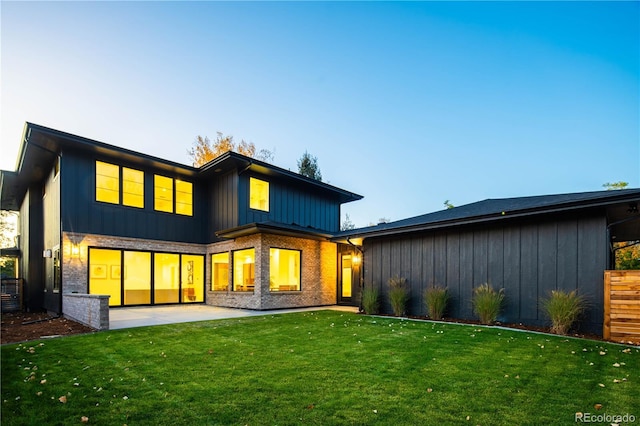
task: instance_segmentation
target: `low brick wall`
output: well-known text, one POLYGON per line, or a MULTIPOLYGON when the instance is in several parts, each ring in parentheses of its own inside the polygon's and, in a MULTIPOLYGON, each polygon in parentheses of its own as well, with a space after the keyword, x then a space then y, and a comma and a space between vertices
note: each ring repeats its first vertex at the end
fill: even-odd
POLYGON ((109 330, 109 296, 103 295, 96 295, 73 293, 63 294, 63 299, 62 303, 63 309, 63 315, 68 318, 98 330, 109 330))

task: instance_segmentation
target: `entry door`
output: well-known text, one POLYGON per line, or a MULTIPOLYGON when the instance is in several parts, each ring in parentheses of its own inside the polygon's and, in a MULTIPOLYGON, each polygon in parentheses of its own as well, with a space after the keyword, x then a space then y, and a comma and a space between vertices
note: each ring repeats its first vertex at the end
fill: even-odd
POLYGON ((359 282, 360 280, 359 259, 358 255, 351 252, 343 252, 340 254, 339 265, 338 303, 346 305, 357 306, 359 301, 359 282))

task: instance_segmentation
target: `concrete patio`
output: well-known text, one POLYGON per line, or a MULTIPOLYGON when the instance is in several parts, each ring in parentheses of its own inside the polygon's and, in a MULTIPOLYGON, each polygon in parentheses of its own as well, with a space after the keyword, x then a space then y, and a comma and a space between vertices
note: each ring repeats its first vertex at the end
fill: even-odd
POLYGON ((314 307, 271 310, 254 310, 218 307, 201 304, 195 305, 174 305, 133 307, 113 308, 109 309, 109 330, 156 325, 189 322, 266 315, 280 314, 330 309, 348 312, 358 312, 358 307, 334 305, 314 307))

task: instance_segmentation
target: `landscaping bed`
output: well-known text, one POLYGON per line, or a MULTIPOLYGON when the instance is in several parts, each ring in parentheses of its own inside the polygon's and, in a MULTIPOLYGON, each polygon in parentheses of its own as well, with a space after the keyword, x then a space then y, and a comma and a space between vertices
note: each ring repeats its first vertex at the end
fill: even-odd
POLYGON ((94 329, 69 319, 62 317, 56 317, 44 312, 27 313, 25 312, 10 312, 1 314, 1 328, 0 339, 2 344, 22 342, 45 338, 78 334, 90 333, 95 331, 94 329))

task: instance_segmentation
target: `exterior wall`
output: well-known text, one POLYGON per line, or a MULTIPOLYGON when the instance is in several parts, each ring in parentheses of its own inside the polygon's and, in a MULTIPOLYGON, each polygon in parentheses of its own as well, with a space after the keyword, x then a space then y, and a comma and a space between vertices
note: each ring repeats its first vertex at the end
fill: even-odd
POLYGON ((100 295, 76 294, 65 294, 63 297, 63 312, 64 316, 78 322, 98 330, 109 330, 109 297, 100 295))
POLYGON ((42 310, 44 298, 44 283, 42 253, 43 247, 43 240, 42 236, 43 230, 42 193, 42 188, 37 186, 32 186, 27 191, 20 209, 20 249, 22 254, 19 269, 20 273, 24 279, 24 305, 27 311, 37 311, 42 310))
POLYGON ((68 232, 117 236, 133 238, 207 244, 208 208, 208 200, 203 184, 188 174, 181 174, 180 170, 172 172, 152 168, 130 163, 119 157, 114 158, 102 156, 96 156, 68 151, 63 153, 61 167, 63 177, 62 182, 62 208, 61 212, 62 230, 68 232), (103 161, 123 167, 128 167, 144 172, 144 209, 95 201, 95 160, 103 161), (181 179, 193 183, 193 217, 170 213, 154 211, 154 174, 181 179))
POLYGON ((268 309, 330 305, 336 303, 337 258, 336 243, 268 234, 255 234, 255 235, 239 238, 235 240, 212 244, 207 247, 207 295, 206 300, 209 305, 263 310, 268 309), (211 291, 211 254, 237 250, 254 247, 256 251, 255 288, 254 292, 211 291), (301 291, 270 292, 269 287, 269 251, 270 247, 301 250, 301 291))
POLYGON ((88 247, 124 249, 147 251, 156 251, 175 252, 204 255, 206 251, 206 245, 138 239, 110 236, 63 232, 62 267, 62 294, 75 293, 87 294, 88 290, 88 247), (77 256, 72 254, 72 248, 74 244, 78 246, 79 252, 77 256))
POLYGON ((268 221, 285 224, 291 224, 331 232, 338 232, 340 228, 340 202, 336 199, 326 195, 321 190, 315 191, 308 188, 302 188, 289 181, 252 172, 239 175, 238 184, 238 225, 268 221), (249 180, 251 176, 269 182, 269 194, 270 204, 269 213, 249 208, 249 180))
POLYGON ((61 312, 61 300, 60 289, 54 288, 55 273, 54 264, 56 252, 60 249, 61 234, 60 227, 60 173, 56 173, 55 168, 50 171, 44 187, 43 204, 43 249, 51 252, 51 257, 43 258, 44 266, 44 307, 49 311, 59 313, 61 312))
POLYGON ((581 324, 585 331, 601 333, 603 317, 603 272, 606 268, 608 247, 605 215, 593 214, 587 216, 540 219, 536 222, 514 222, 507 224, 407 235, 388 238, 365 239, 364 245, 365 288, 378 287, 382 296, 381 309, 388 314, 392 312, 388 299, 388 279, 394 276, 407 278, 411 291, 411 297, 408 308, 409 315, 426 315, 423 297, 425 289, 435 284, 447 287, 452 298, 447 317, 475 320, 470 299, 476 286, 488 282, 495 288, 505 288, 506 303, 498 320, 502 322, 547 325, 548 321, 540 303, 553 289, 576 290, 588 299, 590 307, 581 324))

